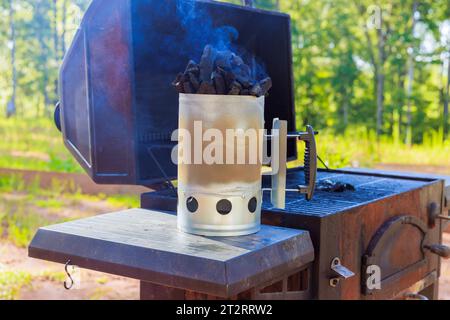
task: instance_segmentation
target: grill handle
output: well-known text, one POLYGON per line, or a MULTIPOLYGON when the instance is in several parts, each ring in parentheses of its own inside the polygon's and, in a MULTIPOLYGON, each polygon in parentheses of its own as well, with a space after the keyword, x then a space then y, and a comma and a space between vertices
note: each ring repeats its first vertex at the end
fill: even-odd
POLYGON ((424 248, 429 250, 431 252, 441 257, 442 258, 446 259, 450 258, 450 247, 440 244, 432 244, 430 245, 425 245, 424 248))
POLYGON ((272 129, 272 134, 266 137, 272 140, 271 151, 272 158, 271 169, 269 173, 272 177, 271 200, 272 205, 277 208, 285 209, 285 202, 286 192, 290 192, 294 191, 303 194, 308 201, 312 200, 316 184, 317 168, 317 153, 315 135, 318 133, 314 131, 313 127, 308 125, 305 132, 287 133, 287 121, 283 121, 278 119, 274 119, 272 129), (298 139, 305 142, 304 167, 305 185, 299 185, 296 190, 286 189, 287 157, 287 140, 293 138, 298 139))
POLYGON ((306 132, 298 135, 299 140, 304 141, 305 143, 304 165, 305 185, 298 186, 300 193, 305 194, 305 196, 308 201, 312 200, 316 184, 317 168, 317 152, 315 136, 315 132, 312 126, 307 125, 306 132))

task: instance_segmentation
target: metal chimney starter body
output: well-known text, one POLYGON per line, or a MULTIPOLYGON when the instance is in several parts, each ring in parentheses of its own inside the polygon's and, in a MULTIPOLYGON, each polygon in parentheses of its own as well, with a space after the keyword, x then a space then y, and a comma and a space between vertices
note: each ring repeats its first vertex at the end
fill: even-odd
POLYGON ((178 169, 178 225, 180 230, 189 233, 208 236, 236 236, 257 233, 260 229, 262 195, 261 180, 264 127, 264 97, 211 95, 180 94, 179 124, 180 132, 179 136, 178 169), (223 137, 222 141, 215 140, 223 154, 223 163, 206 163, 202 156, 213 140, 207 133, 209 129, 214 135, 223 137), (182 131, 188 132, 191 139, 191 164, 183 163, 181 150, 183 143, 182 131), (238 132, 245 133, 244 140, 227 140, 227 134, 238 132), (200 146, 195 146, 193 141, 196 134, 198 140, 199 124, 205 135, 200 146), (244 163, 237 161, 239 151, 246 155, 244 163), (233 163, 227 162, 227 156, 232 157, 233 163), (247 134, 251 135, 253 139, 248 138, 247 134))

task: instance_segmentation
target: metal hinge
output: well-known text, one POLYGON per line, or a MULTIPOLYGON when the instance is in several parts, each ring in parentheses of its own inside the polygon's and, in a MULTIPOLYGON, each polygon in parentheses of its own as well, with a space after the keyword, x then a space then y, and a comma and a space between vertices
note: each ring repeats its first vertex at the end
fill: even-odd
POLYGON ((342 278, 344 280, 352 277, 356 274, 341 264, 341 260, 337 257, 332 260, 331 265, 331 269, 337 276, 331 278, 330 281, 330 286, 332 287, 336 287, 339 283, 342 278))

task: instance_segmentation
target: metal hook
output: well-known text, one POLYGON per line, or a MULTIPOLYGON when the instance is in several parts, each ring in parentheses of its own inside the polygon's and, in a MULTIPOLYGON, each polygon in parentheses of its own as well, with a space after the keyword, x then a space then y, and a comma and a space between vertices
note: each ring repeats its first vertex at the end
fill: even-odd
POLYGON ((71 261, 70 259, 66 262, 65 267, 65 271, 67 275, 70 280, 70 285, 67 284, 67 280, 64 281, 64 288, 67 290, 71 290, 74 284, 74 281, 68 269, 71 265, 71 261))

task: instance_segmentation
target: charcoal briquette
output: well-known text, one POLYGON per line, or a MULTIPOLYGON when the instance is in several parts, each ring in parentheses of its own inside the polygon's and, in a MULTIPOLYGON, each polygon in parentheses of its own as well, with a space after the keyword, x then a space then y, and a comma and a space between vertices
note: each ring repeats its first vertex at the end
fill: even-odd
POLYGON ((190 82, 194 91, 197 92, 200 86, 200 82, 196 75, 193 73, 188 73, 189 82, 190 82))
POLYGON ((229 95, 239 95, 241 93, 242 87, 240 83, 236 81, 234 81, 230 86, 229 95))
POLYGON ((213 84, 211 82, 207 81, 203 81, 200 85, 199 89, 197 93, 200 94, 216 94, 216 91, 213 84))
POLYGON ((217 55, 215 62, 216 67, 227 70, 231 70, 231 63, 232 55, 233 55, 231 51, 219 51, 218 50, 217 55))
POLYGON ((262 89, 262 93, 263 95, 267 95, 269 91, 272 87, 272 81, 270 77, 268 77, 264 79, 260 82, 260 86, 262 89))
POLYGON ((259 83, 255 85, 250 89, 250 95, 257 97, 259 97, 263 95, 263 91, 259 83))
POLYGON ((184 93, 184 75, 181 73, 179 73, 176 78, 172 83, 172 86, 174 86, 178 93, 184 93))
POLYGON ((190 60, 186 68, 184 73, 186 74, 189 73, 198 73, 199 71, 199 67, 197 63, 193 60, 190 60))
POLYGON ((192 87, 190 82, 188 81, 187 81, 183 83, 183 87, 184 93, 189 94, 195 93, 194 92, 194 91, 192 87))
POLYGON ((226 90, 226 86, 225 81, 222 75, 218 71, 214 71, 212 75, 212 79, 214 83, 215 89, 217 94, 222 95, 227 93, 226 90))
POLYGON ((252 74, 252 69, 245 63, 241 57, 228 50, 219 51, 215 49, 209 44, 204 48, 199 65, 194 60, 190 60, 186 67, 184 73, 178 74, 172 85, 176 88, 177 92, 182 93, 214 94, 245 95, 250 95, 258 97, 267 95, 272 86, 272 80, 268 77, 258 82, 252 74))
POLYGON ((244 96, 250 95, 250 90, 248 89, 242 89, 240 93, 240 95, 246 95, 244 96))

